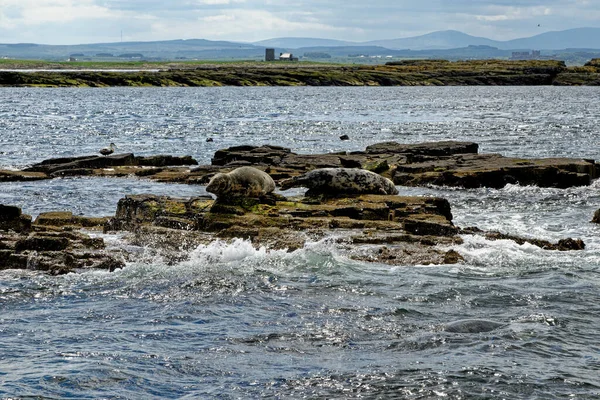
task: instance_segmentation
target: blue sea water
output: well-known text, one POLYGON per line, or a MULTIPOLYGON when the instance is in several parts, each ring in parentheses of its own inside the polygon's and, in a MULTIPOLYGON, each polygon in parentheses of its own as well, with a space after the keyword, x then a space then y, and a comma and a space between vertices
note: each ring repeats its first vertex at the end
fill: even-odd
MULTIPOLYGON (((600 348, 597 331, 600 324, 600 227, 589 222, 600 205, 600 181, 586 188, 558 189, 509 185, 503 189, 399 188, 402 193, 419 196, 443 196, 450 201, 455 224, 556 241, 567 236, 585 240, 586 250, 573 252, 546 251, 531 245, 469 237, 457 249, 466 259, 462 265, 389 266, 352 260, 352 252, 326 239, 292 252, 253 247, 248 241, 215 242, 195 249, 174 265, 150 249, 136 248, 137 258, 115 273, 91 272, 51 277, 31 271, 0 271, 0 398, 409 398, 488 398, 527 399, 600 398, 600 348), (467 318, 485 318, 506 324, 491 332, 470 334, 443 332, 444 324, 467 318)), ((408 143, 453 139, 478 142, 482 152, 524 157, 568 157, 600 160, 598 129, 600 90, 594 88, 512 87, 451 87, 441 88, 169 88, 47 89, 0 88, 0 168, 17 169, 51 157, 93 154, 113 141, 121 153, 190 155, 207 164, 216 149, 243 144, 276 144, 300 153, 361 150, 370 144, 390 140, 408 143), (339 141, 344 133, 352 140, 339 141)), ((45 211, 66 210, 93 216, 114 214, 117 201, 128 193, 148 193, 189 196, 205 193, 202 186, 160 184, 138 179, 65 178, 31 183, 0 183, 0 203, 17 205, 33 216, 45 211)), ((129 246, 120 235, 102 235, 110 248, 129 246)))

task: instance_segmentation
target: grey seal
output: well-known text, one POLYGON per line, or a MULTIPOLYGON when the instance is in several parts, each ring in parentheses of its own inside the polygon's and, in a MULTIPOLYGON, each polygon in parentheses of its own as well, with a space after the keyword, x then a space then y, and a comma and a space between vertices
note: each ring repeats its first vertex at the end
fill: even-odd
POLYGON ((206 191, 215 194, 217 198, 234 197, 259 197, 267 195, 275 190, 275 183, 269 174, 253 167, 245 166, 233 170, 228 173, 218 173, 213 176, 206 187, 206 191))
POLYGON ((348 194, 370 194, 393 195, 398 194, 398 190, 392 181, 376 173, 366 170, 358 168, 323 168, 313 170, 299 176, 283 180, 280 184, 282 190, 286 190, 290 188, 302 186, 308 188, 307 196, 323 194, 327 195, 348 194))
POLYGON ((452 322, 445 325, 445 331, 455 333, 477 333, 488 332, 499 328, 508 325, 503 323, 480 319, 466 319, 452 322))

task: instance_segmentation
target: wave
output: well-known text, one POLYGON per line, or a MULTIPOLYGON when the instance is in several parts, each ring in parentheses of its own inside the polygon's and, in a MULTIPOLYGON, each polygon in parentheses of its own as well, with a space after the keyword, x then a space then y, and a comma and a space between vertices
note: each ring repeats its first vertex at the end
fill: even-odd
POLYGON ((598 265, 600 261, 600 253, 599 249, 575 251, 568 251, 546 250, 532 244, 526 243, 521 245, 511 240, 490 240, 478 235, 463 235, 463 244, 452 247, 465 258, 464 268, 478 270, 482 273, 494 275, 498 274, 502 275, 515 273, 522 274, 560 269, 577 270, 578 268, 587 270, 590 265, 598 265))

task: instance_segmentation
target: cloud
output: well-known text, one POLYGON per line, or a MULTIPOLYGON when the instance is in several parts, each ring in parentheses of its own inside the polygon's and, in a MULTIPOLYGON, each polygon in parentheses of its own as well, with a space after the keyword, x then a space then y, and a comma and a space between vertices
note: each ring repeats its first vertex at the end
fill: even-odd
POLYGON ((152 27, 153 34, 161 37, 170 36, 187 38, 196 37, 210 37, 217 40, 224 40, 237 37, 239 41, 257 41, 267 37, 288 36, 290 31, 305 35, 310 35, 317 31, 327 35, 337 32, 344 29, 320 23, 309 13, 288 13, 288 15, 277 15, 265 10, 230 9, 208 14, 199 13, 197 19, 189 21, 181 21, 177 24, 168 24, 163 21, 156 21, 152 27))
POLYGON ((538 23, 546 30, 560 30, 583 26, 600 26, 600 0, 394 0, 372 0, 366 1, 348 0, 262 0, 143 0, 0 0, 0 41, 7 42, 31 41, 41 43, 70 44, 83 43, 83 40, 106 41, 114 40, 122 29, 125 40, 153 40, 187 38, 200 38, 218 40, 253 41, 282 36, 306 36, 358 41, 416 36, 438 30, 456 29, 473 35, 505 40, 539 33, 538 23))

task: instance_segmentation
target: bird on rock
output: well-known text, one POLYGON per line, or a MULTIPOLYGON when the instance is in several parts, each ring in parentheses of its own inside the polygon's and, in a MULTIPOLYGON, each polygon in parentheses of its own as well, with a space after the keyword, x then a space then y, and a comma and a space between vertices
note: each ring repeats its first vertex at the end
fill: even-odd
POLYGON ((116 148, 116 146, 114 143, 110 143, 109 147, 99 150, 99 153, 105 156, 112 154, 116 148))

